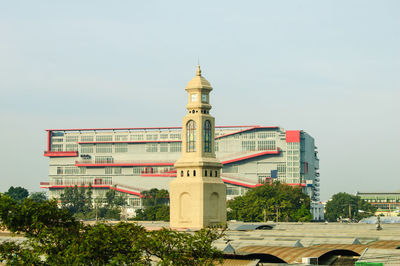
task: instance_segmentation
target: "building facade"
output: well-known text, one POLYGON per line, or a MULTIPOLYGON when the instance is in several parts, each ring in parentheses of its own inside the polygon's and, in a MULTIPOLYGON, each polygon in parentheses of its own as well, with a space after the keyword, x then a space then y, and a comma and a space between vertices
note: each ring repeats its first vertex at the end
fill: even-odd
POLYGON ((395 216, 399 215, 400 209, 400 192, 356 192, 356 194, 354 195, 361 197, 361 198, 377 208, 377 210, 376 214, 383 214, 389 216, 395 216))
MULTIPOLYGON (((94 189, 94 196, 102 197, 108 189, 114 189, 128 196, 128 204, 133 208, 141 208, 140 192, 151 188, 168 189, 168 183, 177 176, 174 164, 181 154, 182 145, 181 127, 155 127, 153 128, 125 128, 53 129, 47 130, 47 149, 43 155, 49 158, 49 182, 41 182, 41 187, 49 189, 49 197, 58 198, 66 186, 87 186, 91 185, 94 189)), ((250 188, 275 180, 295 186, 301 186, 303 190, 314 201, 319 201, 319 161, 313 137, 301 130, 285 130, 279 127, 253 126, 215 126, 215 151, 217 158, 222 164, 221 177, 227 186, 227 200, 243 194, 250 188)))

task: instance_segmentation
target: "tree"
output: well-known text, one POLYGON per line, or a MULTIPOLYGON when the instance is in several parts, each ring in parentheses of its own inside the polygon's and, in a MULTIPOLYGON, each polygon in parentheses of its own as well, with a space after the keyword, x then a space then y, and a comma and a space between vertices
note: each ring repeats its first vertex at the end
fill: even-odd
POLYGON ((11 186, 5 194, 10 196, 12 198, 17 201, 20 201, 28 197, 29 193, 28 190, 22 187, 15 187, 11 186))
POLYGON ((45 192, 34 192, 29 195, 29 198, 36 202, 39 202, 47 200, 47 197, 45 192))
POLYGON ((361 197, 348 194, 348 193, 341 192, 332 196, 331 200, 328 201, 325 208, 326 213, 325 216, 326 219, 331 222, 336 221, 341 217, 343 218, 347 218, 355 220, 360 220, 363 218, 368 217, 375 213, 376 208, 367 202, 360 198, 361 197))
POLYGON ((267 184, 249 190, 245 195, 237 197, 227 203, 229 210, 228 215, 228 219, 233 219, 248 222, 260 222, 269 220, 284 221, 311 221, 311 214, 309 210, 310 206, 310 200, 308 196, 302 192, 301 187, 291 186, 277 182, 271 184, 267 184))
POLYGON ((141 195, 143 199, 143 204, 145 207, 150 206, 164 205, 168 205, 169 203, 169 193, 168 191, 164 189, 159 190, 156 188, 154 188, 148 191, 143 191, 142 190, 141 195))
POLYGON ((13 265, 152 265, 151 256, 158 257, 161 265, 212 265, 214 261, 221 260, 222 253, 212 246, 212 242, 221 237, 222 233, 214 229, 203 229, 194 233, 178 232, 165 229, 158 231, 147 231, 140 225, 129 223, 119 223, 115 225, 100 223, 93 225, 85 225, 75 220, 71 213, 66 209, 58 209, 56 200, 36 202, 31 199, 26 199, 21 202, 17 202, 7 195, 0 194, 0 226, 6 226, 9 231, 16 233, 23 232, 28 240, 21 243, 9 242, 0 242, 0 263, 5 263, 13 265))

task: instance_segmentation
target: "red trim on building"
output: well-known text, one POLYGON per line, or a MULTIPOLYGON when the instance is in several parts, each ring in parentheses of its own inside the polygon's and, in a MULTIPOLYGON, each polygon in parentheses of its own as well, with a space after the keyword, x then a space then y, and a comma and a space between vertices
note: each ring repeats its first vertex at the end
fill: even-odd
POLYGON ((234 159, 221 162, 223 164, 227 164, 235 162, 252 158, 265 155, 275 155, 280 153, 280 149, 273 151, 266 151, 259 153, 254 154, 242 157, 241 157, 234 159))
POLYGON ((140 175, 143 177, 177 177, 177 174, 175 173, 166 173, 154 174, 150 174, 152 173, 148 174, 145 173, 140 175))
MULTIPOLYGON (((96 188, 106 188, 122 192, 135 195, 142 197, 140 193, 128 190, 115 187, 114 187, 111 185, 91 185, 91 187, 96 188)), ((44 188, 62 188, 71 187, 75 187, 75 185, 55 185, 51 186, 43 187, 44 188)), ((83 187, 87 188, 90 186, 88 185, 77 185, 77 187, 83 187)))
POLYGON ((147 140, 149 141, 144 140, 142 141, 100 141, 82 142, 76 142, 79 144, 104 144, 121 143, 131 143, 135 144, 135 143, 139 144, 144 143, 170 143, 183 142, 180 140, 163 140, 153 141, 147 140))
POLYGON ((75 162, 75 166, 80 167, 99 167, 118 166, 122 167, 129 166, 172 166, 175 164, 173 163, 85 163, 75 162))
POLYGON ((306 187, 306 184, 304 183, 283 183, 291 186, 297 186, 306 187))
POLYGON ((287 130, 286 133, 286 142, 289 143, 296 143, 300 142, 300 131, 298 130, 287 130))
POLYGON ((45 151, 44 154, 44 156, 49 157, 76 157, 78 156, 78 152, 76 151, 45 151))
POLYGON ((280 128, 276 126, 269 127, 255 126, 250 126, 250 128, 242 130, 235 132, 230 133, 216 137, 214 138, 217 139, 233 135, 248 131, 256 129, 271 129, 280 128))
MULTIPOLYGON (((130 130, 148 130, 167 129, 181 129, 181 127, 137 127, 135 128, 91 128, 71 129, 47 129, 44 131, 111 131, 130 130)), ((233 128, 252 127, 258 127, 260 126, 248 125, 243 125, 239 126, 216 126, 216 128, 233 128)))
POLYGON ((223 179, 222 178, 223 182, 230 184, 237 185, 250 188, 261 186, 264 184, 257 184, 251 185, 253 184, 247 184, 235 181, 227 180, 228 179, 223 179))
POLYGON ((47 151, 51 151, 51 131, 48 131, 47 134, 47 151))

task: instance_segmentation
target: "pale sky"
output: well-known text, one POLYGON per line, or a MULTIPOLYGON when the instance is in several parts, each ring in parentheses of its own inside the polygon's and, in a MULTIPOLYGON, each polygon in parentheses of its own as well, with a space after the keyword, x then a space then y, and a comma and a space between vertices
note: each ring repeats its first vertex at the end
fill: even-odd
POLYGON ((186 95, 184 88, 195 72, 195 66, 199 59, 204 75, 214 87, 211 98, 216 125, 243 125, 254 124, 304 130, 314 137, 319 150, 321 181, 321 197, 324 201, 337 192, 376 191, 398 191, 400 187, 400 123, 398 118, 400 111, 400 1, 334 0, 294 1, 107 1, 0 1, 0 170, 0 191, 6 191, 11 185, 25 187, 31 191, 40 191, 39 181, 48 181, 48 158, 42 157, 46 144, 45 128, 179 126, 185 113, 186 95))

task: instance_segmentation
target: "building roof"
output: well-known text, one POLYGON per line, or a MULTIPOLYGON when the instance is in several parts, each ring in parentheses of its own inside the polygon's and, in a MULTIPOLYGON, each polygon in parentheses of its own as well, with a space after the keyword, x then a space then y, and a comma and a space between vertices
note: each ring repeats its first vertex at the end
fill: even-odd
POLYGON ((212 90, 212 87, 208 80, 205 79, 201 74, 201 70, 199 65, 197 65, 196 76, 190 81, 189 82, 186 87, 186 90, 191 89, 195 89, 202 88, 212 90))

